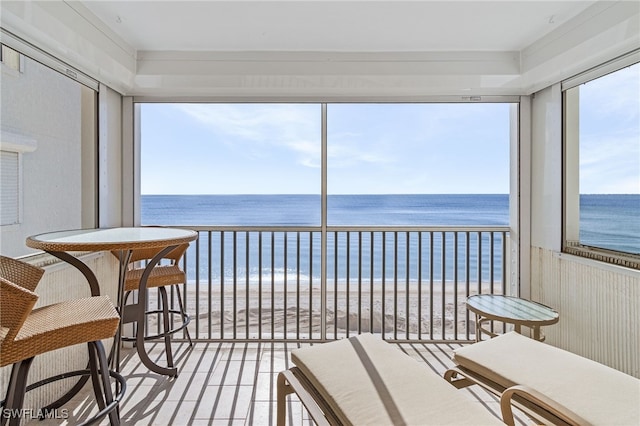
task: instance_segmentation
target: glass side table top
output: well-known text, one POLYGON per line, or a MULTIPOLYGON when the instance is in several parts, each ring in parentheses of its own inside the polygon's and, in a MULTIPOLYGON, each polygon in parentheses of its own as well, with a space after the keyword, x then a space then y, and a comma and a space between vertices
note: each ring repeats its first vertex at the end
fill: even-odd
POLYGON ((511 296, 493 295, 474 295, 467 298, 467 306, 469 310, 484 317, 501 321, 524 325, 549 325, 558 322, 559 318, 559 313, 549 307, 536 302, 511 296))
POLYGON ((520 334, 522 326, 531 328, 533 332, 533 338, 536 340, 544 341, 544 337, 541 332, 541 326, 554 324, 559 321, 559 313, 549 307, 536 302, 511 296, 484 294, 469 296, 466 303, 467 309, 476 314, 476 341, 481 341, 481 334, 486 334, 494 338, 497 334, 493 332, 493 326, 490 330, 482 326, 495 320, 514 325, 514 331, 520 334))

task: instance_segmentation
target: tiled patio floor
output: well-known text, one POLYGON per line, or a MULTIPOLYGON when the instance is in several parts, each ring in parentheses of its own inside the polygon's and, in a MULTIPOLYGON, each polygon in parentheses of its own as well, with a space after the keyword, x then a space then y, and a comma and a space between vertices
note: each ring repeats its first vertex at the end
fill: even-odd
MULTIPOLYGON (((197 343, 190 349, 186 343, 174 343, 177 364, 180 372, 178 378, 172 379, 149 372, 141 363, 133 348, 123 352, 123 374, 127 380, 127 391, 121 407, 121 417, 123 425, 275 425, 276 409, 276 379, 278 372, 290 367, 289 351, 300 346, 294 343, 197 343)), ((440 375, 452 364, 450 357, 453 349, 461 345, 455 344, 398 344, 399 348, 417 360, 427 363, 434 372, 440 375)), ((69 419, 65 421, 55 420, 35 421, 28 423, 42 426, 52 424, 75 424, 97 410, 90 386, 90 384, 66 406, 69 410, 69 419)), ((499 417, 499 406, 496 397, 477 387, 458 390, 499 417)), ((288 403, 288 424, 292 426, 313 424, 302 405, 293 394, 288 403)), ((152 359, 163 359, 163 344, 148 344, 152 359)), ((519 416, 520 424, 532 424, 525 416, 519 416)))

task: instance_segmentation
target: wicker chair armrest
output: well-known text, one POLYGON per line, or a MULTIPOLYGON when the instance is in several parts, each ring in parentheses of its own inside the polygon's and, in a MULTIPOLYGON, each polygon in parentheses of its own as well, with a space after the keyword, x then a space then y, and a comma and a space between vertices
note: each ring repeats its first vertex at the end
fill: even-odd
POLYGON ((4 336, 3 340, 13 340, 17 334, 32 310, 38 299, 38 295, 27 289, 13 283, 3 278, 0 278, 0 327, 5 328, 4 336))
POLYGON ((524 385, 515 385, 505 390, 500 397, 500 402, 503 419, 503 422, 510 426, 514 426, 515 422, 512 410, 511 401, 519 399, 532 403, 544 410, 552 414, 569 425, 580 426, 589 425, 589 423, 581 417, 561 404, 555 401, 536 390, 524 385))

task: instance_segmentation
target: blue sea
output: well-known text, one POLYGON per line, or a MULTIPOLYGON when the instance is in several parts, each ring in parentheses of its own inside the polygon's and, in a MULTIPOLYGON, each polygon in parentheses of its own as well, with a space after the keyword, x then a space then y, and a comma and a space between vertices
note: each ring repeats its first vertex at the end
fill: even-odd
MULTIPOLYGON (((488 233, 474 234, 453 241, 453 234, 398 235, 385 240, 386 257, 395 252, 401 253, 396 263, 382 259, 382 237, 365 233, 347 240, 345 236, 331 236, 328 242, 328 278, 342 279, 346 276, 358 276, 364 279, 406 277, 413 281, 418 280, 418 270, 436 280, 453 280, 454 274, 451 258, 457 241, 458 251, 466 256, 465 247, 469 246, 469 265, 458 264, 456 279, 475 281, 500 281, 502 274, 502 235, 496 233, 492 239, 488 233), (358 250, 358 238, 362 238, 362 269, 352 270, 359 262, 355 258, 347 268, 346 249, 354 257, 358 250), (413 252, 419 244, 423 247, 422 264, 417 266, 413 252), (408 245, 411 252, 406 262, 404 254, 408 245), (489 256, 492 251, 494 255, 493 265, 489 256)), ((509 200, 507 194, 471 195, 332 195, 328 197, 327 222, 329 226, 506 226, 509 222, 509 200)), ((142 195, 142 225, 255 226, 320 226, 321 199, 319 195, 142 195)), ((237 279, 257 280, 261 277, 279 280, 292 274, 291 279, 319 280, 320 271, 320 241, 318 235, 291 233, 260 237, 248 232, 237 237, 234 259, 232 236, 213 233, 209 237, 205 232, 199 239, 201 263, 199 275, 218 280, 233 276, 237 279), (264 257, 258 262, 258 243, 263 247, 264 257), (207 269, 209 255, 213 266, 207 269), (272 246, 276 255, 271 259, 272 246)), ((640 195, 581 195, 580 239, 582 243, 633 253, 640 253, 640 195)), ((196 269, 191 262, 188 273, 192 280, 196 269)), ((187 256, 195 256, 193 246, 187 256)))
POLYGON ((593 194, 593 195, 580 195, 580 242, 585 245, 600 247, 630 253, 640 254, 640 195, 623 194, 619 195, 609 195, 593 194))
MULTIPOLYGON (((316 226, 320 225, 321 200, 319 195, 142 195, 142 225, 153 225, 272 226, 316 226)), ((444 225, 509 225, 509 203, 507 194, 483 195, 332 195, 328 196, 328 225, 416 225, 421 226, 444 225)))

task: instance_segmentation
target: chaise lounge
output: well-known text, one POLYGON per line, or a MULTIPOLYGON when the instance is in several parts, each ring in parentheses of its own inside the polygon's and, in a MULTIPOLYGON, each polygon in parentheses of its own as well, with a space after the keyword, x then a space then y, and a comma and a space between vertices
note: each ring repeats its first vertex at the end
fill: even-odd
POLYGON ((554 424, 589 425, 640 425, 640 380, 624 373, 580 356, 526 337, 513 331, 492 339, 456 349, 453 359, 458 365, 445 373, 445 379, 459 388, 477 384, 501 397, 501 408, 504 422, 513 426, 512 403, 535 417, 544 419, 554 424))
POLYGON ((358 425, 490 425, 502 423, 487 410, 458 391, 426 366, 376 336, 369 333, 329 343, 302 348, 292 351, 291 356, 295 367, 280 373, 278 377, 277 425, 284 426, 286 422, 286 396, 295 392, 317 425, 353 424, 358 425))

